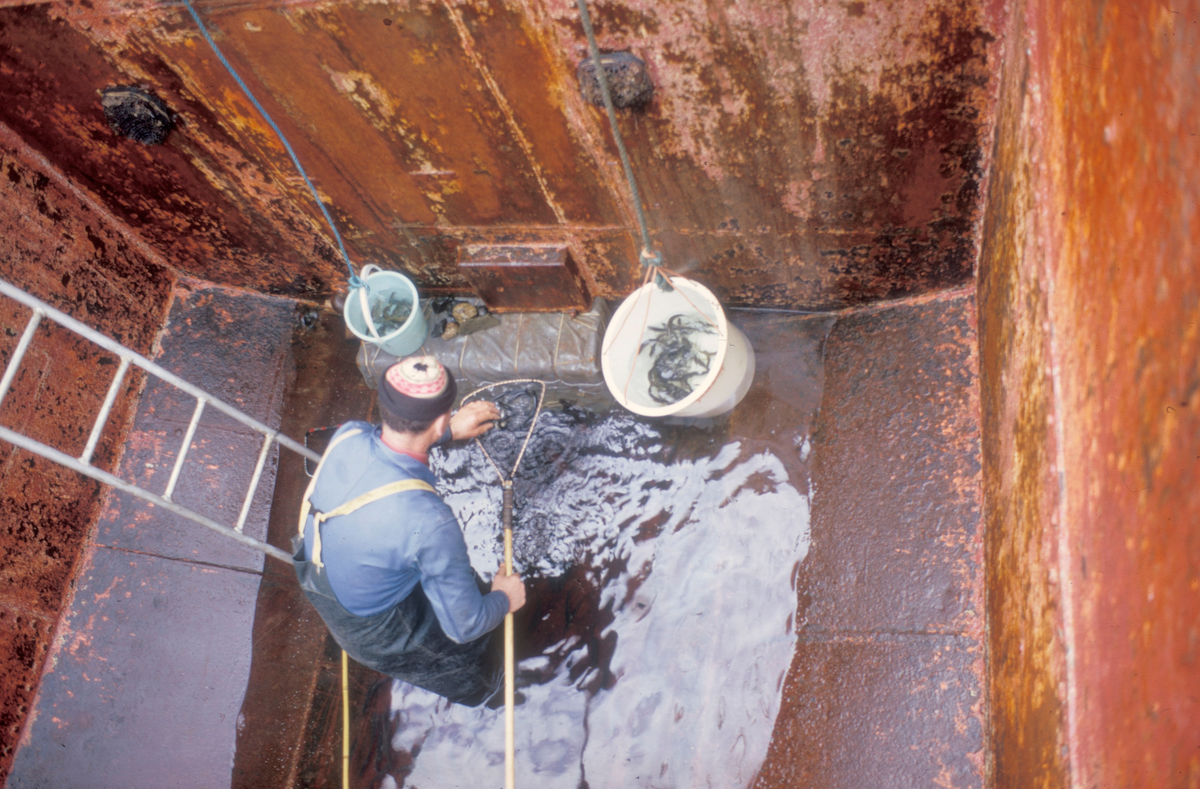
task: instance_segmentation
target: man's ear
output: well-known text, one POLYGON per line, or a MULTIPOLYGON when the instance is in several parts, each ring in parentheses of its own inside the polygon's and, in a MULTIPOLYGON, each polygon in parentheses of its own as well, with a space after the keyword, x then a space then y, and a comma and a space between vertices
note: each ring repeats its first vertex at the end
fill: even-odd
POLYGON ((451 413, 447 412, 436 419, 431 427, 436 428, 434 440, 438 440, 442 437, 449 426, 451 419, 451 413))

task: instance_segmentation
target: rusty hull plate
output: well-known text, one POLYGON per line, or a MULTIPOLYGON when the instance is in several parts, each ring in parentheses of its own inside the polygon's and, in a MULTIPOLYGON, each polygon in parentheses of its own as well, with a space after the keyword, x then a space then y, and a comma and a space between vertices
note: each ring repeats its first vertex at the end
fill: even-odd
POLYGON ((514 246, 470 245, 460 249, 459 268, 488 307, 497 312, 550 312, 583 311, 589 308, 591 300, 568 248, 562 245, 548 246, 514 246))
MULTIPOLYGON (((645 60, 656 89, 654 101, 619 118, 656 245, 672 269, 689 271, 730 304, 833 308, 964 284, 972 277, 995 100, 1000 6, 975 0, 885 3, 739 4, 702 0, 663 4, 646 0, 624 0, 594 10, 601 48, 630 51, 645 60)), ((466 238, 495 233, 554 235, 570 244, 590 293, 618 299, 635 286, 640 269, 633 207, 604 113, 581 99, 574 72, 587 48, 573 3, 528 0, 410 3, 271 2, 200 6, 222 49, 290 140, 332 213, 356 265, 372 262, 411 273, 426 292, 470 291, 457 265, 457 246, 466 238)), ((329 230, 281 144, 199 37, 193 21, 178 5, 137 0, 69 0, 27 5, 0 2, 0 118, 186 274, 227 285, 321 300, 347 276, 329 230), (97 91, 114 84, 139 84, 159 95, 180 118, 165 144, 148 148, 116 136, 103 121, 97 91)))

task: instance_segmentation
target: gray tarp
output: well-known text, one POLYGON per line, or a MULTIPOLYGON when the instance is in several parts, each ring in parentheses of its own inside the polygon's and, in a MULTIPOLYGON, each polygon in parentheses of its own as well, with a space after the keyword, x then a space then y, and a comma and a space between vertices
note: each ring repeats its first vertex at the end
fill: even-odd
MULTIPOLYGON (((566 313, 513 313, 497 315, 499 326, 452 339, 428 338, 419 352, 435 356, 451 371, 459 385, 460 394, 464 395, 483 385, 516 378, 531 378, 547 382, 547 400, 568 399, 590 408, 603 409, 614 403, 603 380, 600 358, 602 341, 609 317, 608 304, 598 297, 588 312, 572 316, 566 313)), ((370 343, 363 341, 356 360, 367 384, 374 388, 380 374, 398 358, 370 343)))

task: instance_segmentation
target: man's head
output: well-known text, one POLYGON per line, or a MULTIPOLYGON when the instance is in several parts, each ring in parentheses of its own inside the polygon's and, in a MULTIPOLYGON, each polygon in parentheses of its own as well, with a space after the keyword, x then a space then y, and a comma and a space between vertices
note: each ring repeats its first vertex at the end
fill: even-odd
POLYGON ((456 382, 433 356, 419 356, 401 359, 387 369, 381 376, 378 388, 380 411, 383 423, 393 430, 404 433, 417 434, 428 430, 440 417, 449 413, 457 394, 456 382))

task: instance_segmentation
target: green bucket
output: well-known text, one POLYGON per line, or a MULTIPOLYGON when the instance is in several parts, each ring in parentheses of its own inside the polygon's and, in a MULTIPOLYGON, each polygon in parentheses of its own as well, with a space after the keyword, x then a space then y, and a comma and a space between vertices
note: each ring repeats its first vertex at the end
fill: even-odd
POLYGON ((356 337, 376 345, 393 356, 406 356, 416 351, 424 344, 427 334, 427 324, 420 307, 416 287, 407 277, 396 272, 383 270, 371 263, 363 267, 360 275, 365 287, 351 289, 345 301, 343 312, 345 323, 356 337), (402 314, 407 306, 407 317, 400 321, 390 319, 402 314))

